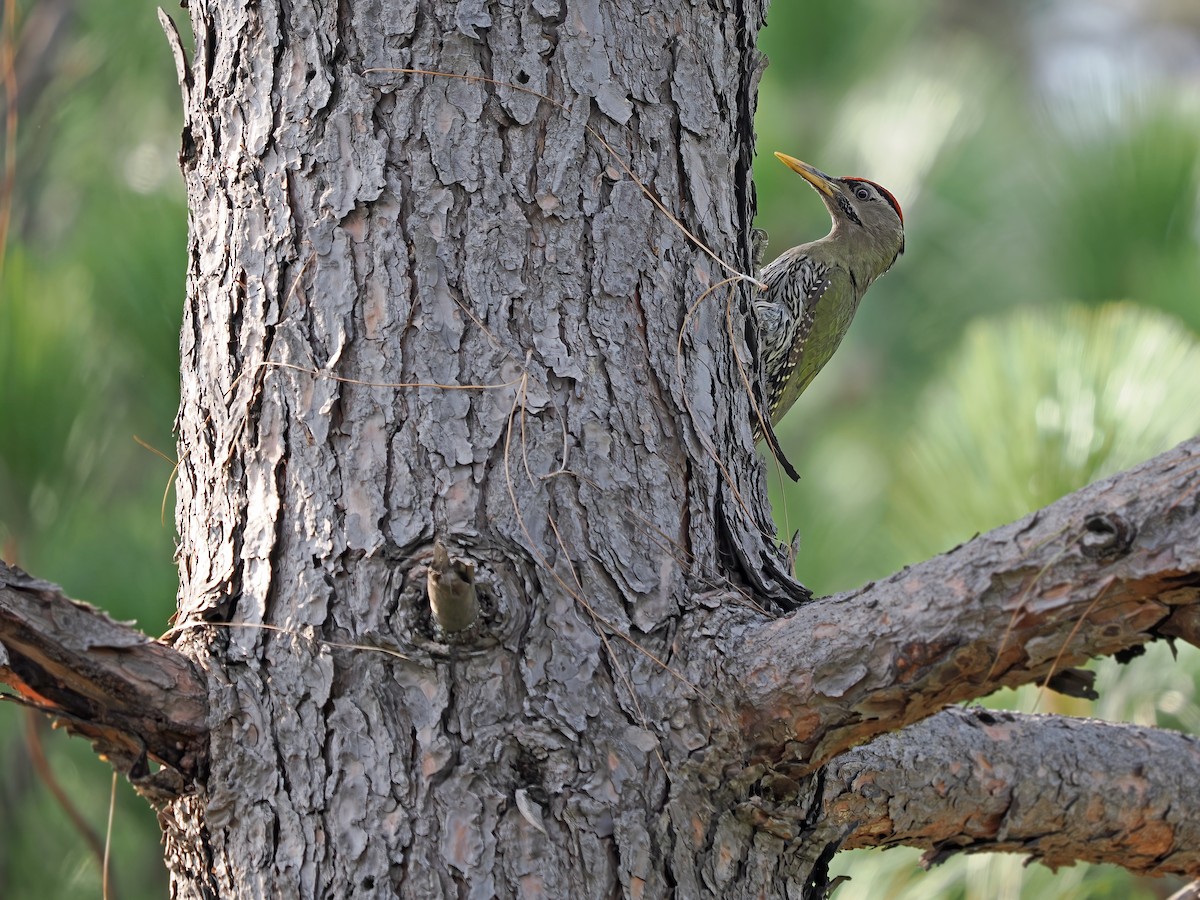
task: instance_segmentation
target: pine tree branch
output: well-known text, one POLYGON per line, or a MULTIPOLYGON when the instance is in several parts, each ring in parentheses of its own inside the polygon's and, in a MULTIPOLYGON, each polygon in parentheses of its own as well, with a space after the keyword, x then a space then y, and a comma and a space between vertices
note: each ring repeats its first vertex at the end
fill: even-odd
POLYGON ((1081 490, 1013 524, 996 529, 942 555, 857 590, 811 602, 787 617, 764 624, 743 638, 750 652, 734 663, 733 677, 743 696, 743 720, 765 759, 799 759, 809 770, 853 746, 926 717, 949 704, 984 696, 1001 687, 1041 681, 1089 658, 1114 654, 1167 635, 1197 643, 1197 602, 1200 598, 1200 437, 1125 472, 1081 490))
POLYGON ((919 723, 843 754, 827 766, 820 799, 821 825, 845 838, 844 849, 906 845, 927 849, 923 862, 934 865, 955 852, 1005 851, 1026 854, 1053 869, 1079 861, 1118 864, 1133 872, 1149 875, 1179 874, 1196 877, 1200 866, 1200 739, 1164 730, 1055 716, 1039 716, 981 709, 950 708, 919 723))
POLYGON ((147 797, 157 802, 185 791, 201 767, 207 742, 207 695, 205 684, 189 660, 169 646, 112 619, 98 609, 67 598, 59 588, 0 562, 0 681, 16 692, 5 696, 53 716, 70 731, 85 737, 147 797), (151 759, 163 768, 152 772, 151 759))

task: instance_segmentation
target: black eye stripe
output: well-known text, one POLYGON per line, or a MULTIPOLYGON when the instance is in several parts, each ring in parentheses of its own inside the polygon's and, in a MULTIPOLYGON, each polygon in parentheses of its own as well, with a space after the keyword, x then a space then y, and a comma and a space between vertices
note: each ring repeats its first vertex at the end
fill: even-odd
POLYGON ((835 192, 841 210, 846 217, 856 224, 861 226, 862 223, 850 202, 841 192, 835 192))

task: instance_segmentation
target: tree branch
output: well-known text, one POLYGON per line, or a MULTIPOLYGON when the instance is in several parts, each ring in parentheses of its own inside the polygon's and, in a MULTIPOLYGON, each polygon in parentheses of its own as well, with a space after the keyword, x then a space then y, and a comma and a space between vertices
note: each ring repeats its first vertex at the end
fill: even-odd
POLYGON ((808 604, 789 616, 760 626, 745 638, 752 650, 736 662, 733 676, 743 693, 743 721, 766 759, 797 758, 809 769, 876 735, 898 729, 956 702, 988 695, 998 688, 1043 680, 1093 656, 1112 654, 1169 634, 1196 642, 1200 573, 1200 439, 1193 439, 1140 466, 1079 491, 1042 510, 875 584, 808 604))
POLYGON ((0 680, 17 692, 9 697, 57 718, 70 731, 88 738, 144 795, 157 802, 184 792, 202 767, 207 743, 207 692, 204 681, 187 658, 169 646, 112 619, 96 608, 67 598, 59 588, 0 562, 0 680), (151 772, 150 758, 167 768, 151 772))
POLYGON ((1200 739, 1164 730, 1054 716, 1037 716, 981 709, 949 708, 933 717, 844 754, 827 766, 820 806, 824 822, 845 837, 844 849, 904 844, 927 849, 923 862, 934 865, 956 851, 1005 851, 1024 853, 1054 869, 1077 861, 1118 863, 1130 871, 1150 875, 1200 875, 1200 739))

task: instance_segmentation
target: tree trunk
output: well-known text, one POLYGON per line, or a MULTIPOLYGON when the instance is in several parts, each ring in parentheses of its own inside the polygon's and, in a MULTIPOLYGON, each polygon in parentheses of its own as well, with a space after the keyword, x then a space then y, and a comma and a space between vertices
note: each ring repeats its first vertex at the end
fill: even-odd
POLYGON ((799 596, 767 519, 761 467, 751 446, 744 311, 749 288, 739 283, 702 295, 728 274, 687 236, 681 225, 742 272, 750 267, 752 117, 760 60, 754 44, 764 11, 759 3, 647 7, 621 2, 332 4, 191 0, 197 55, 185 74, 184 164, 191 214, 191 257, 183 334, 177 518, 181 534, 178 647, 197 661, 210 681, 210 763, 200 795, 175 801, 163 814, 176 896, 783 896, 819 877, 828 849, 773 836, 733 810, 761 773, 726 770, 744 756, 738 727, 714 700, 727 690, 711 639, 732 607, 757 617, 754 598, 799 596), (435 541, 472 566, 480 616, 468 630, 446 634, 431 616, 425 587, 435 541))

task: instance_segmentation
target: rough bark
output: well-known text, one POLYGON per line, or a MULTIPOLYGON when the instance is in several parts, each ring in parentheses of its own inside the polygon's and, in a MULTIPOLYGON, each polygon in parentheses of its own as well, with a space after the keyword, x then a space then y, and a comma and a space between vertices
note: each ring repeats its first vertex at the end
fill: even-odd
POLYGON ((173 649, 111 619, 98 609, 65 597, 59 588, 0 562, 0 681, 12 688, 21 701, 52 716, 71 732, 83 736, 151 801, 162 802, 187 791, 202 772, 207 741, 207 688, 188 659, 173 649), (153 772, 151 762, 163 767, 153 772))
POLYGON ((1200 805, 1200 739, 1163 730, 1056 716, 1036 716, 991 710, 950 708, 913 726, 842 755, 827 767, 820 801, 824 827, 839 833, 846 849, 903 844, 925 848, 927 865, 959 850, 1017 852, 1054 868, 1079 861, 1114 862, 1145 875, 1194 874, 1200 870, 1200 820, 1193 813, 1200 805))
MULTIPOLYGON (((711 683, 713 662, 684 636, 699 620, 697 590, 743 583, 767 596, 796 592, 783 553, 768 540, 761 467, 749 442, 749 405, 732 348, 743 354, 745 288, 722 292, 699 304, 676 351, 689 306, 726 274, 659 213, 599 137, 706 243, 743 270, 749 266, 751 124, 759 58, 754 48, 760 5, 638 5, 625 2, 315 4, 193 0, 196 58, 185 70, 185 170, 191 215, 191 262, 183 338, 177 519, 181 533, 180 649, 202 661, 211 683, 211 769, 202 803, 183 800, 166 814, 177 895, 261 893, 287 883, 303 896, 546 894, 552 896, 703 894, 742 879, 696 816, 699 778, 667 776, 718 741, 686 683, 711 683), (434 540, 474 566, 483 619, 475 642, 435 641, 422 588, 434 540), (406 657, 298 643, 261 626, 389 649, 406 657), (488 81, 406 74, 406 68, 495 79, 554 97, 562 106, 488 81)), ((802 847, 779 858, 744 827, 724 832, 762 872, 807 870, 802 847)))
MULTIPOLYGON (((820 896, 829 859, 845 841, 889 843, 869 795, 848 811, 839 779, 860 784, 922 735, 915 727, 843 757, 828 771, 812 767, 856 743, 936 712, 944 704, 1165 634, 1196 636, 1196 466, 1172 456, 1170 503, 1153 502, 1151 469, 973 544, 881 584, 774 618, 802 595, 772 534, 750 428, 742 285, 703 294, 727 274, 647 198, 632 172, 717 254, 745 270, 753 202, 749 176, 760 4, 639 6, 616 0, 520 5, 461 2, 331 4, 191 0, 196 58, 175 46, 185 104, 183 161, 191 218, 179 448, 180 602, 173 642, 205 678, 207 767, 161 810, 175 896, 820 896), (471 572, 477 618, 448 634, 431 615, 427 587, 445 572, 439 542, 460 572, 471 572)), ((966 822, 957 833, 915 775, 912 823, 895 824, 894 839, 969 847, 1031 841, 1038 823, 1013 820, 1016 838, 966 822)), ((1148 827, 1186 838, 1196 826, 1165 810, 1148 827)), ((1073 774, 1054 769, 1026 779, 1057 792, 1073 774)), ((1071 844, 1044 839, 1032 849, 1057 865, 1071 844)), ((1052 729, 1018 722, 1032 745, 1052 729)), ((1184 854, 1169 857, 1173 872, 1195 867, 1184 854)))
MULTIPOLYGON (((1116 862, 1144 875, 1200 872, 1200 797, 1196 797, 1200 752, 1196 739, 1159 730, 1057 717, 952 709, 833 758, 811 785, 804 775, 812 766, 798 741, 769 758, 767 731, 743 723, 745 749, 758 757, 748 764, 733 754, 712 753, 706 763, 681 769, 706 780, 717 845, 730 849, 745 826, 778 848, 801 843, 820 848, 910 845, 927 849, 930 864, 957 850, 1020 852, 1054 867, 1077 861, 1116 862)), ((0 644, 6 655, 0 676, 30 702, 91 739, 153 802, 163 803, 203 786, 208 738, 201 681, 178 653, 15 569, 4 569, 0 589, 0 644), (169 766, 151 777, 146 770, 147 757, 169 766)), ((1146 615, 1121 616, 1123 629, 1072 630, 1095 650, 1131 646, 1194 616, 1200 605, 1194 586, 1200 535, 1178 511, 1182 500, 1194 498, 1196 440, 1132 470, 1078 492, 1028 520, 996 530, 912 569, 854 592, 826 611, 823 639, 856 632, 848 623, 872 620, 863 609, 900 609, 896 587, 910 577, 929 584, 929 573, 955 570, 1007 572, 1029 563, 1027 543, 1005 539, 1108 499, 1106 523, 1117 514, 1125 525, 1116 531, 1096 528, 1095 512, 1083 516, 1092 526, 1073 552, 1054 552, 1039 571, 1044 586, 1107 583, 1082 571, 1090 565, 1111 566, 1120 558, 1148 590, 1138 601, 1162 606, 1156 620, 1170 626, 1136 630, 1146 615)), ((698 632, 677 640, 718 648, 720 664, 687 676, 707 678, 698 713, 713 722, 724 746, 737 748, 738 721, 769 720, 775 694, 756 694, 764 709, 751 710, 738 690, 715 691, 749 659, 787 683, 804 684, 813 664, 746 636, 748 620, 769 631, 803 626, 808 609, 770 624, 735 597, 715 592, 699 599, 710 607, 698 632)), ((203 835, 180 845, 180 833, 202 821, 201 800, 183 795, 167 814, 192 816, 173 831, 173 854, 202 866, 203 835)), ((947 604, 930 604, 871 636, 872 646, 887 647, 894 627, 924 633, 940 623, 947 604)), ((1061 611, 1029 622, 1020 639, 1027 646, 1056 641, 1072 617, 1061 611)), ((962 681, 956 690, 977 695, 1038 674, 1026 664, 1018 677, 999 669, 962 681)), ((966 620, 1006 611, 1012 598, 963 596, 958 604, 966 620)), ((918 693, 939 680, 914 676, 912 666, 892 665, 887 690, 918 693)), ((532 828, 546 828, 538 793, 516 787, 512 801, 532 828)), ((817 717, 813 739, 825 748, 852 733, 838 717, 817 717)), ((1023 605, 1083 602, 1056 588, 1048 600, 1026 591, 1023 605)), ((709 893, 722 872, 692 883, 689 889, 709 893)), ((818 714, 830 701, 817 693, 806 700, 818 714)), ((328 649, 370 653, 370 647, 340 644, 328 649)), ((993 642, 999 647, 1003 632, 993 623, 993 642)), ((943 583, 964 586, 969 580, 946 577, 943 583)))
POLYGON ((853 745, 918 720, 948 704, 985 696, 998 688, 1042 681, 1094 656, 1108 656, 1168 635, 1197 644, 1196 620, 1200 597, 1200 441, 1197 437, 1121 475, 1098 482, 1024 518, 872 585, 808 604, 793 615, 748 631, 742 638, 756 650, 737 665, 747 721, 757 737, 759 753, 777 757, 783 750, 814 767, 853 745))

